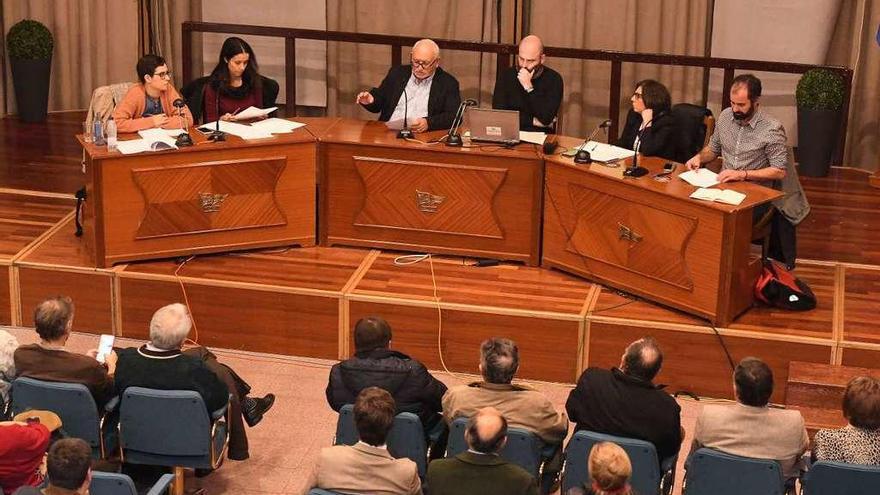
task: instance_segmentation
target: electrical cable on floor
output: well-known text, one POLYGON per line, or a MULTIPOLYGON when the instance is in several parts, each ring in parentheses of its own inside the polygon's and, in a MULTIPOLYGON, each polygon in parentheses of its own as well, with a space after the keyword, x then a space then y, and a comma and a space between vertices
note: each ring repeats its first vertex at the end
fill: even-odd
POLYGON ((735 372, 736 366, 732 357, 721 334, 711 321, 707 320, 709 326, 713 331, 717 338, 724 352, 730 367, 731 372, 735 372))
POLYGON ((187 338, 186 341, 198 347, 199 343, 198 330, 195 319, 188 297, 184 282, 179 274, 185 265, 197 256, 192 255, 180 262, 174 272, 174 275, 180 286, 183 296, 185 305, 189 313, 195 338, 193 339, 187 338))

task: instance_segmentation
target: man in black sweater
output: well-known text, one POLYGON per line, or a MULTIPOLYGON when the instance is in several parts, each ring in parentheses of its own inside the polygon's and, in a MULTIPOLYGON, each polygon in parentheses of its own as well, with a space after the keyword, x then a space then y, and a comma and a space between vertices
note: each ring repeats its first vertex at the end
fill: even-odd
POLYGON ((440 68, 440 50, 436 43, 428 39, 422 39, 414 45, 411 54, 411 65, 392 67, 378 88, 363 91, 357 95, 356 102, 372 113, 380 113, 379 120, 385 122, 402 120, 406 116, 410 129, 416 132, 450 128, 461 101, 458 80, 440 68))
POLYGON ((649 336, 630 343, 621 359, 620 367, 609 370, 594 368, 586 369, 566 401, 566 409, 571 420, 576 422, 576 430, 586 430, 618 436, 640 439, 653 443, 661 461, 677 453, 681 445, 683 432, 680 423, 680 407, 673 397, 651 382, 662 366, 662 354, 655 340, 649 336))
POLYGON ((200 345, 182 352, 181 348, 193 324, 185 305, 177 303, 160 308, 154 315, 150 324, 150 342, 138 348, 119 349, 115 380, 116 389, 121 396, 128 387, 134 386, 162 390, 189 390, 198 392, 203 399, 209 414, 229 403, 228 415, 230 436, 228 458, 235 460, 243 460, 249 457, 247 435, 243 425, 245 421, 251 426, 255 426, 274 403, 274 394, 268 394, 262 398, 249 398, 250 386, 230 368, 218 362, 215 355, 200 345))
POLYGON ((544 65, 545 57, 542 41, 536 35, 529 35, 520 41, 516 66, 506 69, 497 76, 492 103, 493 108, 498 109, 519 111, 520 121, 520 130, 550 132, 554 131, 554 125, 561 103, 563 91, 563 81, 559 73, 544 65))

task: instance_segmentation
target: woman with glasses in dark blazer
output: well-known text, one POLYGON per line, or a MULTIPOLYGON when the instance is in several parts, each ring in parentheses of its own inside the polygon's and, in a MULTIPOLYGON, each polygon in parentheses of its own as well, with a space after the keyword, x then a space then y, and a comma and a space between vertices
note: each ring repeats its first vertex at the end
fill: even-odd
POLYGON ((632 109, 628 114, 625 126, 621 136, 615 145, 628 149, 634 150, 646 156, 656 156, 675 161, 678 157, 678 152, 675 121, 671 113, 671 100, 669 92, 663 84, 651 79, 647 79, 637 83, 631 99, 632 109))

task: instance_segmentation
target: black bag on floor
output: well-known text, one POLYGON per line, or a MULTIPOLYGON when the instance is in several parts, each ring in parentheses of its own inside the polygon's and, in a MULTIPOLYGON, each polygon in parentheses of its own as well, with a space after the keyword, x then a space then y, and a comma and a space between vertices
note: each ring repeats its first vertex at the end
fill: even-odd
POLYGON ((813 310, 816 306, 817 301, 814 294, 807 284, 790 273, 781 263, 771 260, 765 260, 762 272, 755 285, 755 295, 757 299, 765 303, 779 308, 796 311, 813 310))

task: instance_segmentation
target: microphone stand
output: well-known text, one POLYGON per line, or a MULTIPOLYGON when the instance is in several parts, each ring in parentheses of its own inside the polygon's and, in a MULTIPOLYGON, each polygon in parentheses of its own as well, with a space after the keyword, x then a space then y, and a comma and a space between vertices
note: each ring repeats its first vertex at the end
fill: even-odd
POLYGON ((445 144, 452 147, 459 147, 463 146, 463 141, 461 136, 458 132, 463 122, 464 113, 468 107, 476 104, 475 100, 469 99, 462 102, 459 107, 454 118, 446 139, 445 144))
POLYGON ((402 129, 400 129, 397 135, 398 139, 414 139, 413 131, 408 128, 408 99, 405 87, 403 93, 405 106, 404 113, 404 120, 402 129))
POLYGON ((207 137, 208 141, 220 142, 226 140, 226 133, 220 130, 220 115, 219 110, 220 88, 220 84, 218 83, 216 90, 215 106, 217 117, 215 130, 210 133, 207 137))
POLYGON ((601 129, 605 128, 610 124, 610 120, 604 121, 592 131, 592 133, 586 138, 584 142, 579 148, 577 152, 574 157, 574 162, 580 164, 585 164, 592 163, 592 159, 589 152, 584 149, 588 142, 592 140, 599 131, 601 129))
POLYGON ((631 166, 624 171, 623 175, 627 177, 631 177, 636 178, 641 177, 645 175, 649 172, 647 168, 638 165, 639 150, 641 146, 641 136, 644 128, 637 133, 637 141, 638 143, 635 147, 635 153, 631 162, 631 166))
POLYGON ((176 137, 175 145, 179 147, 185 147, 192 146, 193 142, 191 137, 189 134, 188 126, 183 116, 183 109, 185 104, 181 98, 174 101, 173 105, 177 110, 180 125, 184 132, 180 134, 176 137))

